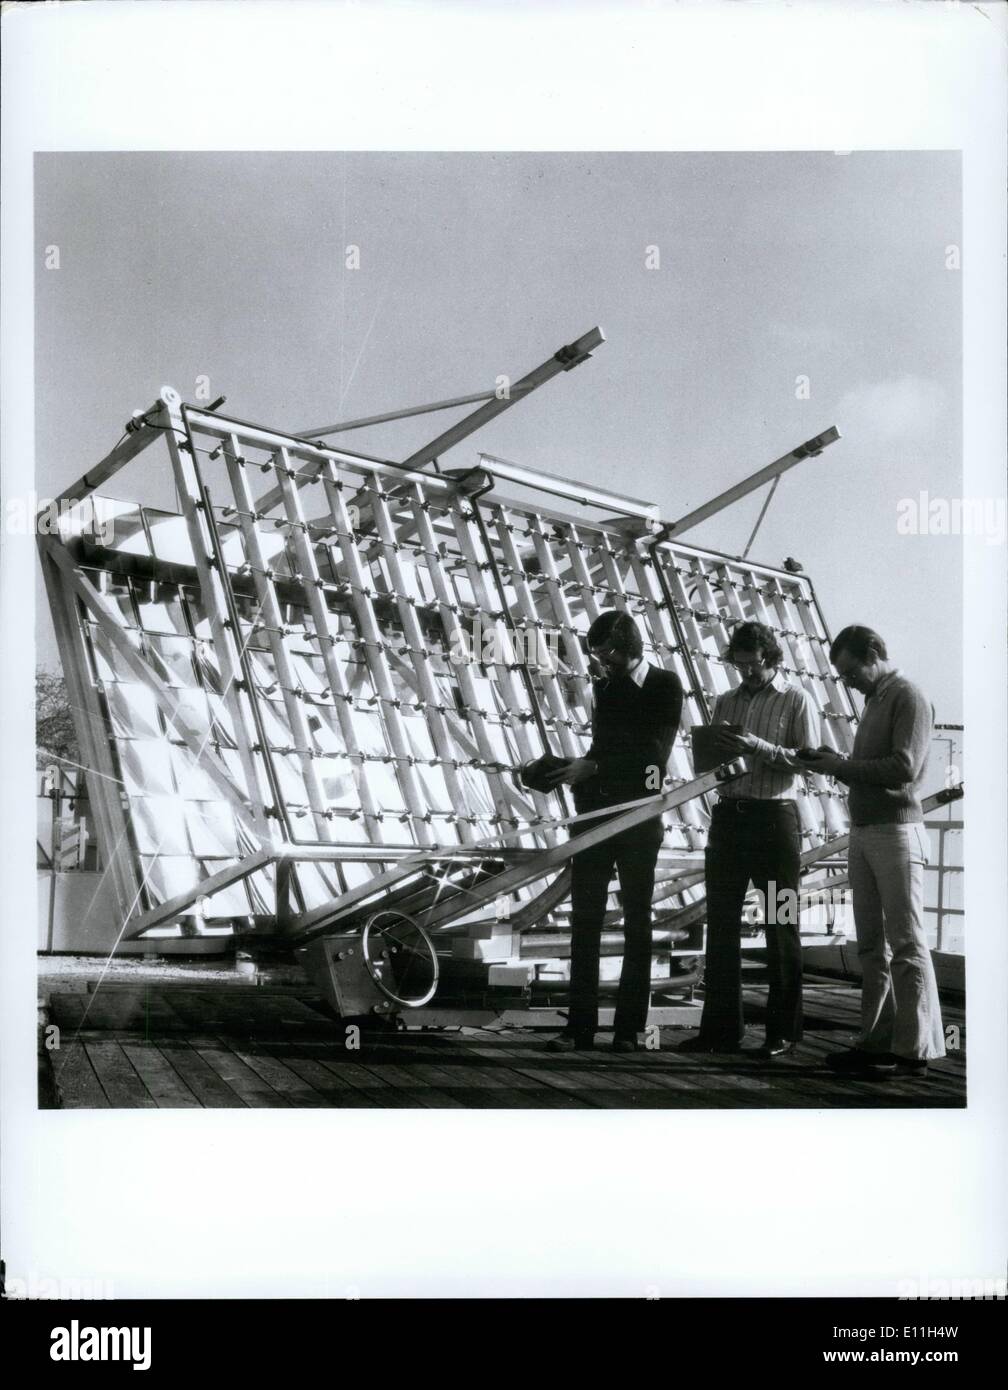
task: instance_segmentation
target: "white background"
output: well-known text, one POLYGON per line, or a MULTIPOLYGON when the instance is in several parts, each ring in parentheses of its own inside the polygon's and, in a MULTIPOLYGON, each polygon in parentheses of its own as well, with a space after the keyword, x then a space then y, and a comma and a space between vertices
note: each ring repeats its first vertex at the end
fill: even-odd
MULTIPOLYGON (((116 1296, 222 1295, 897 1294, 910 1282, 1003 1277, 1006 1251, 1005 582, 1005 548, 965 541, 966 905, 968 928, 969 1107, 965 1111, 548 1113, 342 1112, 37 1112, 35 1105, 35 945, 34 792, 32 538, 4 534, 0 564, 0 769, 0 1007, 3 1126, 2 1250, 9 1276, 112 1281, 116 1296)), ((43 252, 32 240, 33 150, 286 149, 963 149, 964 159, 964 496, 1003 496, 1005 345, 1005 6, 876 3, 644 5, 37 4, 4 10, 2 496, 31 487, 33 448, 33 279, 43 252)))

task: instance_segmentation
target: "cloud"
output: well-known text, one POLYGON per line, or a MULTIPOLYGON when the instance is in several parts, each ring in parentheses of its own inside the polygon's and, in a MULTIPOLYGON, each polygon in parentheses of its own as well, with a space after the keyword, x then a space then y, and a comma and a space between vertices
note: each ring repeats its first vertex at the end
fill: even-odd
POLYGON ((920 443, 934 438, 947 404, 945 389, 934 380, 907 374, 895 379, 858 385, 843 396, 836 407, 836 419, 841 432, 852 436, 856 432, 877 441, 890 442, 899 441, 920 443))

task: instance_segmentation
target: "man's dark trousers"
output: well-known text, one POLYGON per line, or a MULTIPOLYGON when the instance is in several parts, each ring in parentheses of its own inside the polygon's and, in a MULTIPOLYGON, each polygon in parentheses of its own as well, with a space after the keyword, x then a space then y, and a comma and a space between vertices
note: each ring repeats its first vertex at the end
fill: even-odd
POLYGON ((662 840, 662 825, 660 817, 578 853, 572 860, 572 931, 571 982, 568 1030, 578 1035, 592 1034, 597 1027, 600 948, 601 933, 613 870, 618 874, 622 901, 625 944, 613 1029, 618 1037, 631 1037, 644 1029, 648 1013, 652 951, 652 904, 656 863, 662 840))
POLYGON ((707 1042, 734 1047, 742 1040, 745 1031, 741 982, 741 920, 749 881, 761 893, 767 916, 766 934, 769 987, 766 1027, 768 1041, 799 1041, 802 1030, 802 965, 797 903, 800 874, 799 824, 796 803, 790 800, 750 800, 720 800, 714 808, 705 856, 707 907, 707 939, 705 973, 705 1000, 699 1036, 707 1042), (790 889, 786 898, 771 906, 770 894, 790 889), (784 922, 769 923, 771 913, 784 922))

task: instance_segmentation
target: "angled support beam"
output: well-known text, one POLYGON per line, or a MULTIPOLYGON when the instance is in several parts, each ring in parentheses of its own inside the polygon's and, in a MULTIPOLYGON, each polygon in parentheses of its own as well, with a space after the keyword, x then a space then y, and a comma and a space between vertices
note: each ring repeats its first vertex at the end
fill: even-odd
POLYGON ((804 459, 818 456, 828 446, 840 438, 839 431, 833 426, 821 434, 809 440, 709 501, 668 525, 663 534, 664 539, 677 537, 718 513, 766 483, 772 481, 804 459))
MULTIPOLYGON (((474 910, 480 903, 541 879, 555 869, 561 868, 576 855, 618 834, 630 831, 663 813, 674 809, 689 800, 712 792, 723 782, 739 774, 744 766, 740 760, 735 760, 666 792, 626 804, 629 808, 593 827, 571 836, 566 842, 554 846, 488 880, 486 884, 470 889, 466 911, 474 910)), ((422 925, 429 930, 457 914, 457 905, 449 903, 441 908, 435 907, 421 917, 422 925)), ((584 823, 605 815, 604 810, 569 818, 584 823)))
MULTIPOLYGON (((374 425, 491 400, 497 395, 494 391, 484 391, 459 397, 356 419, 299 432, 297 437, 311 441, 332 434, 350 431, 374 425)), ((511 392, 512 397, 518 393, 519 387, 514 387, 511 392)))
MULTIPOLYGON (((325 434, 466 403, 470 399, 484 402, 479 409, 459 422, 399 465, 387 465, 373 470, 377 473, 399 470, 418 472, 433 459, 444 453, 546 382, 586 360, 605 340, 601 329, 595 327, 574 342, 563 347, 549 359, 510 387, 508 395, 502 398, 495 393, 479 393, 470 398, 457 398, 430 406, 415 408, 314 431, 308 431, 286 438, 261 431, 264 446, 284 443, 292 446, 316 439, 325 434)), ((308 460, 308 466, 294 480, 297 486, 311 481, 323 471, 324 463, 314 450, 311 456, 292 448, 292 453, 308 460)), ((279 489, 274 488, 256 500, 257 512, 267 514, 282 499, 279 489)), ((212 416, 189 411, 190 423, 201 428, 209 425, 212 430, 220 428, 212 416)), ((448 486, 444 480, 424 474, 424 486, 440 486, 446 490, 448 486)), ((255 443, 246 428, 241 436, 246 442, 255 443)), ((414 481, 407 473, 406 481, 414 481)))
POLYGON ((277 857, 276 848, 263 848, 253 853, 250 857, 238 860, 200 882, 194 887, 169 899, 130 922, 130 928, 124 939, 134 940, 150 929, 164 924, 188 909, 201 897, 208 896, 245 878, 265 867, 277 857))
POLYGON ((552 357, 529 373, 512 386, 507 397, 499 398, 495 395, 471 415, 464 418, 405 460, 402 466, 418 470, 446 452, 503 412, 520 399, 562 372, 570 370, 588 358, 593 350, 604 342, 604 333, 596 326, 574 342, 560 349, 552 357))
POLYGON ((158 400, 144 412, 136 413, 127 424, 125 438, 81 478, 64 490, 55 501, 56 506, 66 507, 81 501, 106 482, 126 464, 146 448, 164 429, 166 422, 164 415, 166 407, 179 401, 177 393, 170 387, 163 387, 158 400))

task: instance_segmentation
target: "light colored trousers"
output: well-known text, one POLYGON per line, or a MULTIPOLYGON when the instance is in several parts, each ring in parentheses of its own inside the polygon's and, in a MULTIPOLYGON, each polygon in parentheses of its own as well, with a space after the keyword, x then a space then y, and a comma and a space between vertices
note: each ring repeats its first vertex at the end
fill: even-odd
POLYGON ((867 1051, 888 1052, 909 1059, 931 1059, 945 1056, 944 1036, 936 980, 923 925, 923 879, 930 851, 927 832, 920 822, 852 827, 847 862, 862 973, 862 1033, 857 1045, 867 1051))

